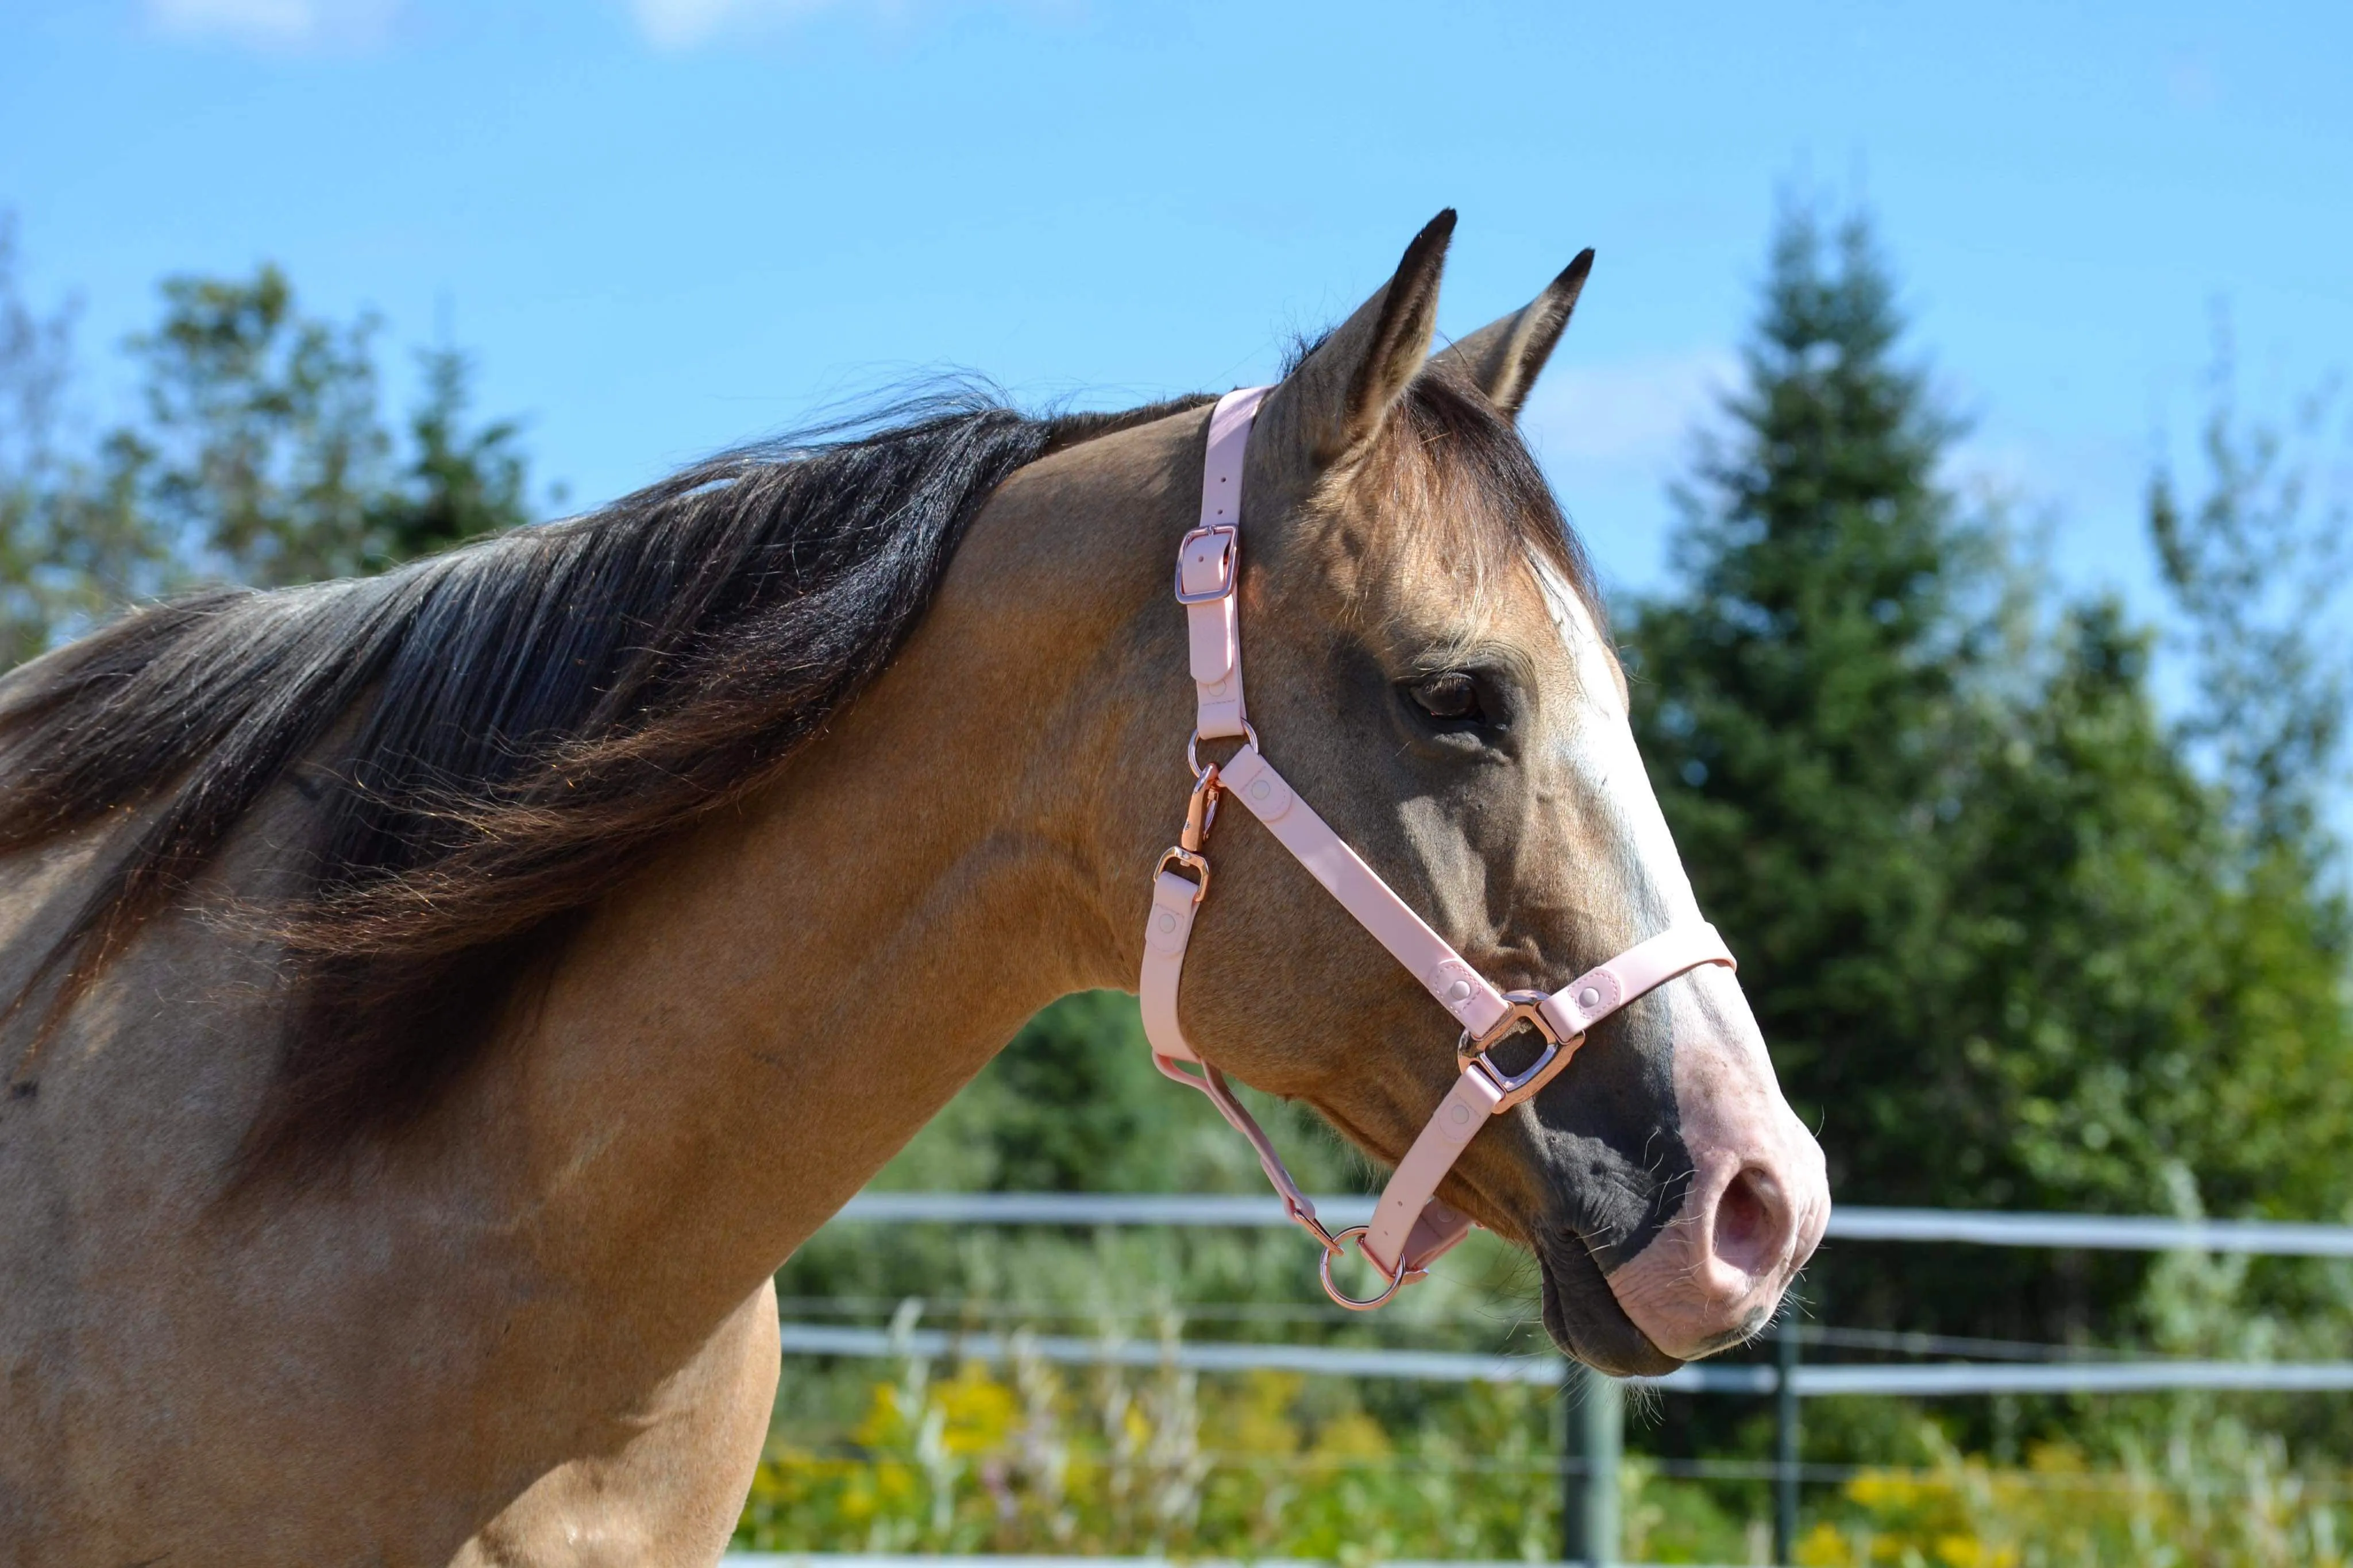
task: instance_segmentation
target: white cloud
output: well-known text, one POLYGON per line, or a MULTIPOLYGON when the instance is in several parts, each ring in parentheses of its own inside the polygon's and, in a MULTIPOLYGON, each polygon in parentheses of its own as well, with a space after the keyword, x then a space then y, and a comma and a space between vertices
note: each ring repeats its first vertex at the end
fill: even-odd
POLYGON ((902 28, 956 11, 981 8, 986 3, 1002 9, 1051 17, 1071 16, 1082 10, 1085 0, 628 0, 628 8, 645 38, 658 49, 682 50, 697 47, 724 35, 773 32, 827 12, 853 11, 889 27, 902 28))
POLYGON ((145 17, 157 30, 174 37, 216 38, 268 50, 300 51, 321 47, 364 47, 382 41, 403 0, 144 0, 145 17))
POLYGON ((1735 354, 1723 348, 1701 348, 1671 354, 1644 356, 1600 365, 1556 364, 1544 373, 1523 414, 1521 425, 1547 462, 1662 473, 1686 457, 1691 433, 1711 423, 1725 389, 1736 384, 1740 365, 1735 354))
MULTIPOLYGON (((723 31, 787 23, 839 6, 845 0, 629 0, 631 10, 642 32, 655 47, 666 49, 686 49, 701 45, 723 31)), ((886 0, 881 9, 895 11, 902 7, 886 0)))

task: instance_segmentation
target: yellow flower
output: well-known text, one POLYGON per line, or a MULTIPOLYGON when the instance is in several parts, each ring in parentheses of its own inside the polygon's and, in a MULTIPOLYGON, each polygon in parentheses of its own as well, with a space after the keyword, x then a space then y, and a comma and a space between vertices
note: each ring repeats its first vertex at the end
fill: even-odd
POLYGON ((906 1426, 903 1413, 900 1410, 897 1387, 891 1383, 876 1383, 871 1388, 868 1411, 851 1435, 853 1441, 868 1448, 882 1447, 902 1439, 906 1426))
POLYGON ((1319 1433, 1314 1448, 1316 1457, 1327 1458, 1367 1458, 1388 1456, 1392 1447, 1386 1433, 1376 1420, 1362 1412, 1351 1412, 1327 1422, 1319 1433))
POLYGON ((977 1362, 967 1362, 954 1379, 935 1388, 932 1399, 946 1418, 943 1439, 949 1453, 966 1457, 994 1452, 1004 1446, 1018 1410, 1018 1397, 1015 1390, 992 1377, 977 1362))
POLYGON ((1827 1521, 1819 1521, 1794 1547, 1796 1561, 1803 1568, 1862 1568, 1858 1560, 1851 1552, 1848 1539, 1827 1521))
POLYGON ((2015 1562, 2015 1552, 1996 1552, 1987 1547, 1973 1535, 1947 1532, 1936 1538, 1935 1548, 1938 1560, 1949 1568, 2004 1568, 2005 1564, 2015 1562))

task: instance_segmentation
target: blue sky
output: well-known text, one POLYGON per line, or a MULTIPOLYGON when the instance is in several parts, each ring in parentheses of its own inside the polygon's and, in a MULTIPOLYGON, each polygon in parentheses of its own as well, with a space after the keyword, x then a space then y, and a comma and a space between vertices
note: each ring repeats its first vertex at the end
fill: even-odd
POLYGON ((1115 4, 1109 0, 582 0, 575 5, 386 0, 0 0, 0 205, 14 207, 34 299, 79 298, 91 416, 109 413, 111 345, 151 316, 159 275, 281 261, 315 310, 382 310, 391 347, 431 340, 441 313, 480 362, 482 407, 527 416, 537 468, 585 504, 891 379, 945 366, 984 371, 1024 397, 1107 404, 1267 377, 1288 334, 1329 321, 1380 281, 1412 232, 1442 205, 1461 209, 1441 325, 1461 333, 1520 303, 1584 244, 1600 253, 1578 320, 1529 416, 1555 483, 1618 586, 1657 583, 1669 510, 1662 492, 1734 363, 1778 191, 1794 185, 1873 208, 1945 395, 1977 422, 1956 477, 2008 494, 2071 583, 2118 584, 2154 609, 2137 510, 2152 455, 2193 426, 2214 301, 2229 302, 2252 408, 2273 407, 2353 355, 2353 9, 2340 5, 1739 5, 1115 4))

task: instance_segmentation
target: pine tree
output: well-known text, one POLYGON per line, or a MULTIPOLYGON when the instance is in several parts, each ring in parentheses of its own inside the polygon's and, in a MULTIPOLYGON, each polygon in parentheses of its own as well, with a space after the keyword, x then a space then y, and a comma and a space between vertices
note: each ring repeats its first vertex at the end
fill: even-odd
POLYGON ((1689 591, 1641 605, 1633 622, 1641 740, 1704 905, 1747 962, 1742 976, 1795 1104, 1822 1131, 1835 1187, 1874 1202, 1929 1201, 1935 1181, 1916 1158, 1938 1095, 1937 1006, 1955 969, 1947 940, 1947 842, 1985 724, 1970 689, 1999 632, 1987 601, 1997 597, 1986 539, 1937 485, 1936 469, 1955 426, 1934 407, 1921 373, 1894 358, 1902 326, 1890 280, 1860 220, 1829 237, 1801 207, 1784 215, 1746 365, 1748 388, 1727 405, 1733 431, 1705 453, 1695 486, 1682 491, 1677 561, 1689 591))
MULTIPOLYGON (((1640 605, 1633 619, 1640 738, 1703 904, 1745 959, 1742 977, 1793 1104, 1820 1132, 1839 1200, 1856 1204, 2144 1213, 2182 1208, 2332 1218, 2353 1133, 2353 1036, 2345 1004, 2346 916, 2323 889, 2324 843, 2250 854, 2245 802, 2192 765, 2198 734, 2165 723, 2148 690, 2149 639, 2108 602, 2061 605, 2020 599, 1998 531, 1970 519, 1936 477, 1955 429, 1898 353, 1903 325, 1887 272, 1859 221, 1831 237, 1799 210, 1783 219, 1731 428, 1684 495, 1678 558, 1685 590, 1640 605)), ((2020 1338, 2126 1340, 2139 1328, 2144 1258, 1845 1246, 1817 1263, 1805 1291, 1815 1317, 1843 1324, 2020 1338)), ((2278 1273, 2274 1302, 2309 1298, 2278 1273)))

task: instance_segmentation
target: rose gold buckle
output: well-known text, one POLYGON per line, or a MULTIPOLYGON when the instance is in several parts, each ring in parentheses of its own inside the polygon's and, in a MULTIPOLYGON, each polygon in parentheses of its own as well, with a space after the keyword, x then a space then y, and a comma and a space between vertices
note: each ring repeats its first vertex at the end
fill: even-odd
POLYGON ((1500 1111, 1531 1098, 1566 1067, 1585 1037, 1581 1034, 1564 1041, 1540 1009, 1547 995, 1537 991, 1514 991, 1504 994, 1508 1008, 1501 1018, 1474 1039, 1466 1028, 1458 1041, 1458 1064, 1465 1071, 1475 1066, 1486 1076, 1501 1096, 1496 1110, 1500 1111), (1546 1043, 1536 1061, 1516 1075, 1505 1072, 1487 1054, 1493 1047, 1523 1026, 1533 1027, 1546 1043))
MULTIPOLYGON (((1358 1225, 1333 1234, 1319 1263, 1319 1279, 1330 1300, 1344 1309, 1354 1311, 1368 1311, 1383 1306, 1406 1285, 1426 1277, 1425 1272, 1406 1270, 1402 1257, 1395 1275, 1388 1278, 1387 1287, 1376 1297, 1362 1300, 1351 1297, 1338 1289, 1332 1279, 1332 1260, 1342 1254, 1350 1239, 1357 1240, 1362 1252, 1362 1238, 1368 1235, 1369 1226, 1358 1225)), ((1378 1270, 1380 1265, 1367 1253, 1365 1258, 1378 1270)))
POLYGON ((1180 605, 1188 605, 1211 603, 1233 595, 1238 579, 1239 531, 1234 524, 1219 524, 1193 530, 1181 539, 1174 583, 1175 597, 1180 605), (1192 593, 1187 591, 1183 578, 1187 549, 1198 539, 1221 537, 1225 545, 1219 562, 1221 569, 1219 584, 1213 589, 1192 593))

